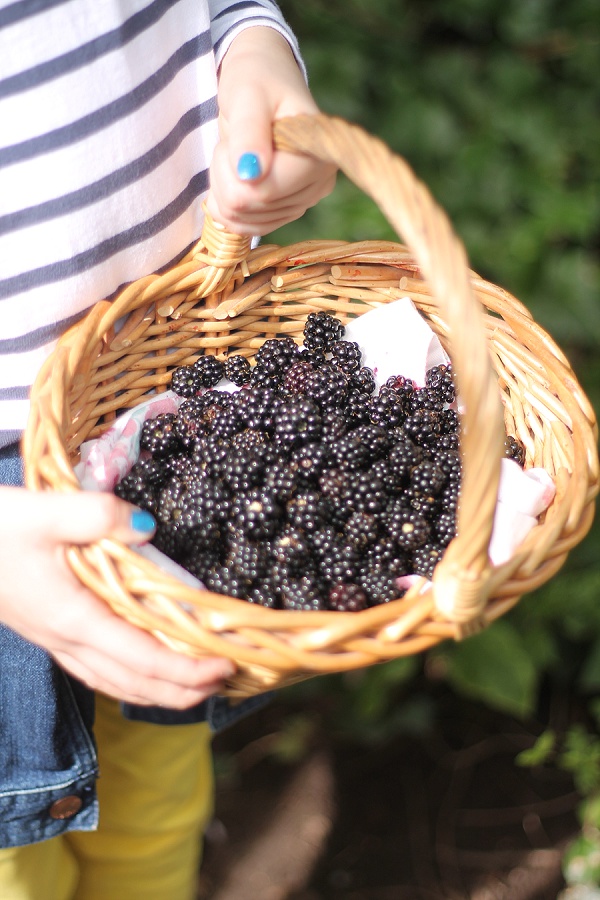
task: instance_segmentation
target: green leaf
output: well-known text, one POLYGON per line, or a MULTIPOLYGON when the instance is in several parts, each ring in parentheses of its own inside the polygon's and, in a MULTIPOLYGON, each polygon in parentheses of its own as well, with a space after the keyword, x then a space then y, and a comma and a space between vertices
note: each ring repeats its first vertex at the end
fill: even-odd
POLYGON ((555 732, 551 730, 545 730, 537 739, 534 745, 518 754, 515 761, 519 765, 530 767, 541 765, 547 762, 552 753, 555 748, 556 740, 555 732))
POLYGON ((496 709, 509 714, 524 717, 532 712, 536 696, 537 680, 537 671, 520 635, 512 625, 505 621, 498 621, 481 633, 453 647, 446 660, 448 679, 455 689, 496 709))

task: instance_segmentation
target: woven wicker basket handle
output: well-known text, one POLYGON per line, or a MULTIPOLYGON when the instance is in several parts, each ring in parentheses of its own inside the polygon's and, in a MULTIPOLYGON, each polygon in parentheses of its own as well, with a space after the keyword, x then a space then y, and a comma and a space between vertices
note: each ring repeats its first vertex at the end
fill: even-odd
POLYGON ((341 119, 319 115, 296 117, 277 121, 274 126, 274 142, 277 149, 311 156, 335 164, 360 188, 372 198, 413 253, 449 327, 453 366, 464 411, 462 425, 461 451, 464 471, 456 538, 448 548, 434 575, 434 602, 443 617, 463 626, 476 623, 487 604, 489 567, 488 551, 496 504, 504 434, 503 415, 496 378, 489 355, 482 310, 472 291, 466 254, 447 217, 406 163, 379 140, 341 119))

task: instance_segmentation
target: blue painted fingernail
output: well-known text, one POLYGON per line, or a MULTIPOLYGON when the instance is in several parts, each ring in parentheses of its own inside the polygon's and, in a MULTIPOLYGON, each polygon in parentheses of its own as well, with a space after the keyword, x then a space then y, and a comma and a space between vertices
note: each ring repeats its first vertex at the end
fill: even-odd
POLYGON ((146 510, 139 509, 132 512, 130 521, 131 527, 135 532, 146 533, 153 531, 156 526, 156 522, 153 516, 146 510))
POLYGON ((237 166, 237 173, 239 178, 244 181, 248 180, 249 181, 259 178, 262 173, 261 165, 259 159, 255 154, 247 152, 245 153, 239 158, 237 166))

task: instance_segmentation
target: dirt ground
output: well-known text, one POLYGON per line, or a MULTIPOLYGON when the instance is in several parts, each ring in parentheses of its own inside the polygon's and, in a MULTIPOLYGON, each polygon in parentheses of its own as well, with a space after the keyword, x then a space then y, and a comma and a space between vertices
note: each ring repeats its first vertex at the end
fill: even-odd
POLYGON ((536 736, 529 727, 448 695, 438 699, 436 727, 424 737, 400 735, 370 746, 339 739, 322 724, 309 741, 301 758, 285 765, 272 751, 288 719, 297 712, 278 702, 219 736, 214 743, 218 776, 215 816, 208 833, 197 900, 423 900, 555 900, 563 885, 560 866, 563 846, 577 831, 576 807, 579 799, 567 774, 551 768, 528 769, 516 764, 515 755, 532 744, 536 736))

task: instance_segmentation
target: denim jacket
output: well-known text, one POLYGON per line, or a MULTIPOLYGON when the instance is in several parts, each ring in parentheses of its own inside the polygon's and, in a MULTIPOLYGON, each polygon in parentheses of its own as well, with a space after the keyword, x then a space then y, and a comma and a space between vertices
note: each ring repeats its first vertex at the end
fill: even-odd
MULTIPOLYGON (((13 847, 45 840, 70 830, 89 831, 98 827, 98 803, 95 786, 99 770, 93 733, 94 693, 59 668, 45 651, 25 640, 8 628, 0 624, 0 848, 13 847)), ((221 730, 235 720, 268 702, 268 695, 261 695, 231 707, 226 698, 212 697, 190 710, 180 711, 122 704, 123 713, 127 718, 167 725, 207 721, 213 731, 221 730)), ((17 445, 0 451, 0 484, 18 485, 22 483, 22 467, 17 445)))

